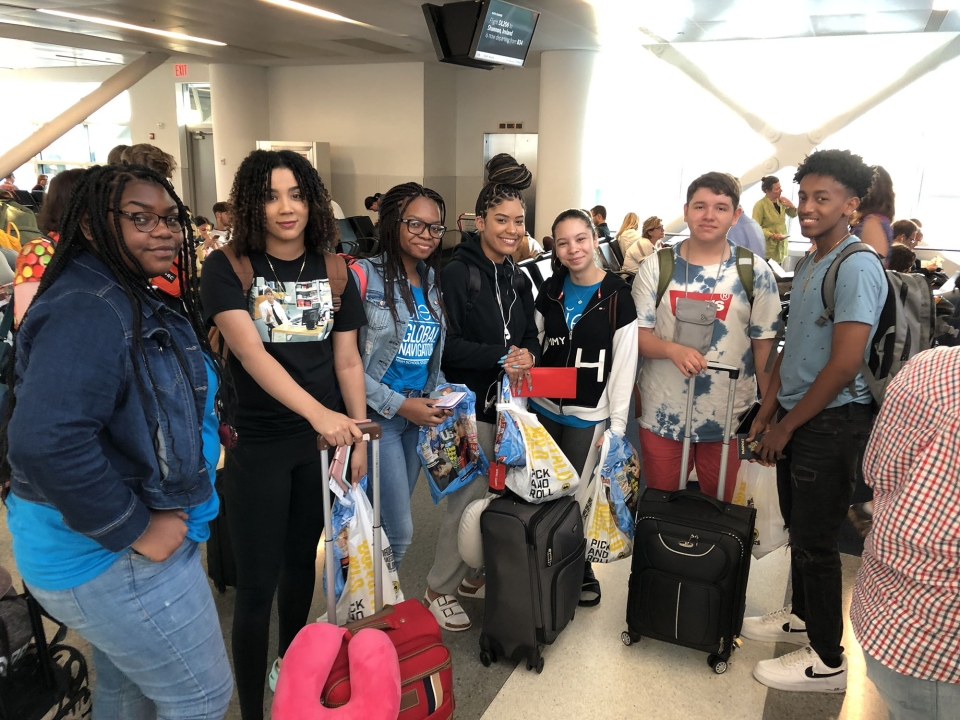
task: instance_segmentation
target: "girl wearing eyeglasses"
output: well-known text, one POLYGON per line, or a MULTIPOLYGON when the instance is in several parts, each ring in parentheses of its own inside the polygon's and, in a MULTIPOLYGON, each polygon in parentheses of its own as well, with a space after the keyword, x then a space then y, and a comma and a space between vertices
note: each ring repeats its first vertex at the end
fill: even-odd
POLYGON ((350 268, 366 281, 364 302, 368 323, 359 333, 365 375, 368 416, 381 424, 381 508, 383 525, 393 551, 394 563, 399 566, 414 535, 409 501, 422 468, 417 449, 420 426, 437 426, 451 412, 434 408, 429 395, 445 382, 440 366, 445 336, 445 322, 438 281, 440 246, 444 230, 445 203, 439 194, 412 181, 392 188, 379 197, 380 256, 359 260, 350 268))
POLYGON ((217 412, 223 368, 208 343, 196 290, 196 266, 185 208, 161 174, 140 165, 90 167, 78 178, 58 224, 59 241, 14 341, 15 366, 8 379, 8 402, 0 433, 4 476, 10 478, 7 523, 13 537, 14 558, 27 586, 42 606, 92 644, 96 676, 92 715, 99 718, 195 718, 218 720, 226 713, 233 685, 217 613, 200 558, 199 544, 209 537, 208 524, 220 507, 212 482, 220 452, 217 412), (176 304, 153 288, 149 279, 168 269, 177 257, 184 290, 176 304))
MULTIPOLYGON (((335 445, 345 445, 363 437, 353 420, 366 417, 366 401, 357 332, 366 322, 358 289, 342 259, 330 253, 339 238, 328 193, 311 163, 295 152, 255 150, 239 165, 232 192, 234 222, 231 242, 206 258, 200 287, 204 310, 218 328, 229 349, 227 361, 237 392, 236 448, 227 448, 223 477, 226 518, 236 556, 237 584, 232 647, 242 719, 262 719, 271 609, 275 593, 278 605, 280 658, 307 621, 315 586, 317 547, 323 526, 321 464, 317 446, 318 433, 335 445), (261 307, 270 290, 282 308, 269 319, 286 321, 269 327, 261 307), (343 284, 337 308, 337 272, 343 284)), ((360 445, 350 457, 355 483, 366 471, 366 446, 360 445)), ((270 685, 274 685, 280 665, 275 662, 270 685)))

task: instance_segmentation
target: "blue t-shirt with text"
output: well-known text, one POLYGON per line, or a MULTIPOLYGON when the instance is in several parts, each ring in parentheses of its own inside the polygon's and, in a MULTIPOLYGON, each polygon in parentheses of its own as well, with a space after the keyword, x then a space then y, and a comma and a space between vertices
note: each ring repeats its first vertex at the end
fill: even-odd
POLYGON ((397 393, 409 390, 423 390, 428 376, 428 365, 434 349, 440 335, 440 325, 437 319, 431 315, 427 305, 421 288, 411 286, 417 315, 411 317, 406 327, 400 348, 381 381, 397 393))

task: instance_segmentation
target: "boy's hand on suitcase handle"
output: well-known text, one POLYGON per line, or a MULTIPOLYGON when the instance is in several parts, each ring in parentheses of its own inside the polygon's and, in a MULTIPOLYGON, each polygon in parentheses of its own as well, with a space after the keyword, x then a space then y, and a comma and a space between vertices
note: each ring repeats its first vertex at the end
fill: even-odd
POLYGON ((689 378, 694 376, 707 369, 707 360, 698 352, 694 349, 679 344, 671 343, 670 359, 685 377, 689 378))

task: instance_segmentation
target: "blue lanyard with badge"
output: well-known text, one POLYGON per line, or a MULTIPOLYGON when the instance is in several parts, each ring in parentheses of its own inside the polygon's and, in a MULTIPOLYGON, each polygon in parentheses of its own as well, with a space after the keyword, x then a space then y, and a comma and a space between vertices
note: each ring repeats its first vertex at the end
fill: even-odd
MULTIPOLYGON (((689 277, 689 258, 685 264, 685 276, 684 297, 678 298, 676 303, 675 314, 676 319, 673 342, 697 350, 701 355, 705 355, 709 350, 713 341, 713 331, 717 313, 716 303, 712 300, 696 300, 688 297, 689 277)), ((718 288, 723 269, 725 250, 719 262, 717 275, 714 286, 714 291, 718 288)), ((679 254, 682 259, 682 245, 679 254)))

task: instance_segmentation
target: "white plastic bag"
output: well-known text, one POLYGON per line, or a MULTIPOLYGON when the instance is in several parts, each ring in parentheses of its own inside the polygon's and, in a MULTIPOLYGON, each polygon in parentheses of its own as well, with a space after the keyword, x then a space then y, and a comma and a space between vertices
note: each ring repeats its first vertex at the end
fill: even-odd
MULTIPOLYGON (((607 429, 603 436, 603 440, 596 468, 591 478, 588 496, 582 514, 587 543, 586 561, 603 563, 612 562, 629 556, 632 552, 633 542, 631 536, 621 530, 618 520, 618 507, 613 493, 620 489, 616 481, 616 468, 624 464, 616 461, 621 445, 624 441, 607 429)), ((621 505, 624 497, 620 492, 621 505)))
POLYGON ((519 408, 512 404, 502 404, 497 405, 497 410, 514 421, 523 438, 526 464, 519 467, 507 467, 505 486, 522 498, 533 503, 541 503, 576 494, 580 481, 579 475, 557 444, 539 421, 534 413, 519 408))
POLYGON ((757 512, 752 553, 755 558, 759 559, 787 544, 789 536, 780 510, 776 468, 743 461, 737 476, 737 484, 734 495, 733 503, 756 508, 757 512))
MULTIPOLYGON (((349 563, 345 583, 336 605, 337 625, 358 620, 374 613, 374 604, 373 511, 364 489, 358 485, 350 488, 342 502, 353 505, 354 511, 346 527, 346 550, 349 563)), ((404 600, 396 570, 394 566, 392 549, 384 532, 381 527, 382 558, 383 605, 394 605, 404 600)), ((326 614, 318 620, 325 623, 326 614)))

